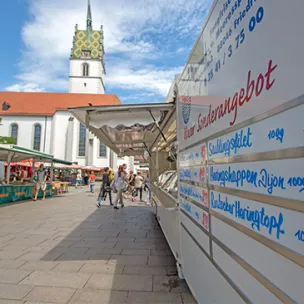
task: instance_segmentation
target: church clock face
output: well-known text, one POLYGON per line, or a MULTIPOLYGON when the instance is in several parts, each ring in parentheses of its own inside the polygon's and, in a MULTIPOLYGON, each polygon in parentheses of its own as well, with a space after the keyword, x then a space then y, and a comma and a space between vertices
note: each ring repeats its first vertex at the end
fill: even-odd
POLYGON ((88 51, 83 51, 82 53, 82 57, 88 58, 89 56, 90 58, 90 52, 88 51))

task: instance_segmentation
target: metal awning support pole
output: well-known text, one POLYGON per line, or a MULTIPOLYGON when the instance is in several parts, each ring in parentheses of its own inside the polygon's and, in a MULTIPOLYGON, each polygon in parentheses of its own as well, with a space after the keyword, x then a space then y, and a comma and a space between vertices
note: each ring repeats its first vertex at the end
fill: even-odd
POLYGON ((149 111, 150 114, 160 133, 162 136, 165 142, 167 142, 166 138, 159 125, 152 113, 153 112, 149 111))
POLYGON ((52 160, 51 165, 51 172, 50 176, 51 182, 53 182, 54 170, 54 163, 52 160))
POLYGON ((8 155, 7 164, 7 168, 6 177, 7 185, 9 184, 10 180, 10 171, 11 167, 10 165, 14 154, 13 152, 9 152, 8 155))
POLYGON ((35 177, 34 176, 35 166, 35 160, 33 157, 32 162, 32 173, 31 178, 35 177))

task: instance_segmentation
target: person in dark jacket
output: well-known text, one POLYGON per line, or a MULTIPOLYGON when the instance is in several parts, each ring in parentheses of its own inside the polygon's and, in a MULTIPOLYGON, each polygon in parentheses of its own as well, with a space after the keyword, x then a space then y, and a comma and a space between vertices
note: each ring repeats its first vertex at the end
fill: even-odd
POLYGON ((102 182, 99 193, 97 206, 100 207, 101 205, 101 201, 104 200, 104 199, 107 193, 109 196, 110 206, 112 206, 113 205, 112 200, 111 185, 111 181, 112 183, 109 173, 109 169, 107 168, 105 168, 105 170, 102 176, 102 182))

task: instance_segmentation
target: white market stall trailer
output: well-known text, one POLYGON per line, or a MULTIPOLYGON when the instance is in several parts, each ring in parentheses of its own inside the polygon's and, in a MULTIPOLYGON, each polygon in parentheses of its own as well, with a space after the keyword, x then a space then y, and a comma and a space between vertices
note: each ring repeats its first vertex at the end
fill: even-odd
POLYGON ((165 104, 94 107, 71 109, 72 113, 115 152, 121 155, 149 155, 152 184, 155 212, 173 253, 194 296, 200 304, 277 303, 304 303, 304 101, 303 60, 304 40, 302 39, 304 2, 299 0, 283 1, 262 0, 234 1, 220 0, 215 2, 176 85, 177 96, 174 102, 165 104), (157 184, 159 174, 178 169, 178 197, 176 198, 157 184), (173 157, 177 146, 177 162, 167 162, 168 157, 173 157))

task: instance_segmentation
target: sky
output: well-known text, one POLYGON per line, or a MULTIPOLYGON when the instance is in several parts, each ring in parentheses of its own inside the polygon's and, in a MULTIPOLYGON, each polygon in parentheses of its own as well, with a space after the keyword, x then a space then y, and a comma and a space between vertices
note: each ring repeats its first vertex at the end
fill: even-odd
MULTIPOLYGON (((93 20, 93 28, 99 31, 101 23, 104 27, 106 76, 105 81, 106 93, 117 95, 123 103, 133 103, 164 102, 175 75, 181 72, 185 64, 212 4, 211 0, 91 0, 93 20)), ((1 61, 0 78, 0 91, 39 92, 68 92, 69 70, 69 58, 76 23, 80 29, 86 29, 87 0, 11 0, 3 2, 0 13, 0 26, 2 30, 2 44, 0 50, 1 61)))

